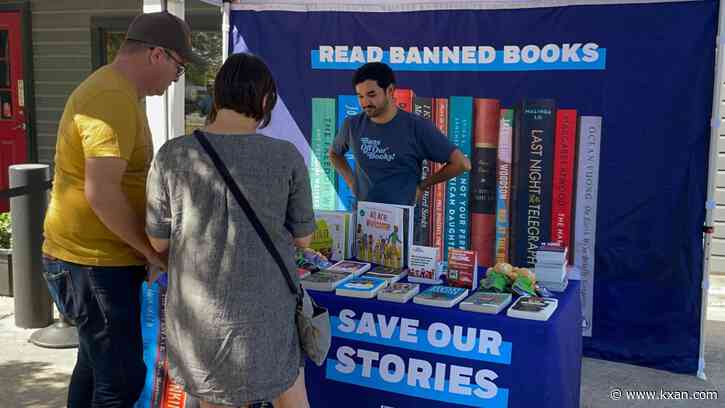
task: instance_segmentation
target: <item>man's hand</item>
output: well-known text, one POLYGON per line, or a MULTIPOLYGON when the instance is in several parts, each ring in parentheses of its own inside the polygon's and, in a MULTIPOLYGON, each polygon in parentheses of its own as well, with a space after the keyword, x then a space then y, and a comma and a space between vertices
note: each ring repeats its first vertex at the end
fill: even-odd
POLYGON ((147 268, 147 280, 150 285, 158 278, 160 274, 168 269, 168 250, 163 253, 158 253, 154 251, 144 256, 146 257, 148 263, 147 268))
POLYGON ((420 181, 416 188, 416 203, 420 199, 422 193, 430 187, 439 183, 443 183, 463 173, 471 170, 471 166, 470 161, 457 147, 450 155, 448 163, 441 169, 424 180, 420 181))
POLYGON ((149 285, 154 283, 156 281, 163 271, 163 270, 160 269, 154 266, 147 266, 147 281, 149 285))
POLYGON ((150 268, 157 268, 163 270, 167 270, 168 266, 168 252, 162 253, 161 254, 151 250, 151 252, 144 255, 147 260, 150 268))
POLYGON ((122 180, 127 168, 127 163, 124 159, 113 157, 95 157, 85 159, 85 196, 94 213, 108 229, 124 241, 151 264, 166 267, 166 260, 157 253, 150 245, 143 228, 144 222, 143 218, 136 213, 130 203, 122 187, 122 180))
POLYGON ((149 236, 147 236, 150 244, 153 249, 147 254, 144 255, 148 262, 148 282, 153 283, 162 271, 166 271, 168 268, 168 261, 170 242, 168 239, 161 239, 149 236))

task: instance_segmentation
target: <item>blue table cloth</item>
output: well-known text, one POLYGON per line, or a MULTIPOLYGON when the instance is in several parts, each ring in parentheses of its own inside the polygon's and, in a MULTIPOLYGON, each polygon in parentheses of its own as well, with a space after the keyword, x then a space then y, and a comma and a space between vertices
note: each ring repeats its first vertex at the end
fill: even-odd
POLYGON ((309 292, 316 301, 329 309, 332 322, 333 342, 326 362, 321 368, 308 361, 306 367, 306 384, 312 407, 358 408, 451 407, 471 406, 484 407, 543 407, 562 408, 579 406, 582 346, 580 286, 578 281, 571 281, 565 293, 555 294, 559 301, 558 308, 547 322, 506 317, 506 308, 496 315, 462 311, 457 305, 450 309, 414 304, 411 300, 404 304, 368 299, 337 296, 332 292, 309 292))

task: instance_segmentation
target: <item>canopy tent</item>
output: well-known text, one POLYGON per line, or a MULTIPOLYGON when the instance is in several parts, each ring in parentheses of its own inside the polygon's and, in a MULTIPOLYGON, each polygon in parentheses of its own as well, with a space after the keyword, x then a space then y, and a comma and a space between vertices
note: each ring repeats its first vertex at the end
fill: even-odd
POLYGON ((275 117, 286 122, 273 124, 271 128, 297 143, 304 155, 309 155, 310 97, 350 93, 350 70, 321 70, 311 67, 311 52, 323 45, 417 46, 452 45, 492 45, 497 51, 508 45, 537 45, 593 42, 606 49, 606 67, 596 70, 541 70, 450 72, 395 71, 400 85, 428 95, 459 94, 499 97, 510 105, 527 95, 556 97, 587 114, 602 115, 603 122, 594 271, 586 300, 591 308, 591 337, 584 338, 586 355, 704 376, 704 340, 710 251, 713 221, 717 147, 722 119, 720 99, 723 53, 715 60, 716 37, 723 22, 722 6, 713 0, 687 1, 522 1, 410 0, 361 2, 341 0, 292 1, 223 3, 223 27, 230 27, 228 52, 251 51, 263 57, 270 65, 280 88, 280 102, 275 117), (485 91, 469 91, 474 85, 485 91))

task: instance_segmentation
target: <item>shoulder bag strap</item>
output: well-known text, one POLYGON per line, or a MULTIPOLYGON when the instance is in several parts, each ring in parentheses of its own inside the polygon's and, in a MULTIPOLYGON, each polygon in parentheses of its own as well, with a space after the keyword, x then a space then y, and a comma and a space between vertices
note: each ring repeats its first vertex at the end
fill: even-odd
POLYGON ((214 148, 210 144, 205 134, 197 129, 193 134, 211 159, 227 186, 234 196, 239 205, 241 206, 255 230, 269 252, 279 267, 292 293, 299 296, 300 292, 296 289, 288 269, 283 261, 281 256, 253 209, 226 167, 214 148))

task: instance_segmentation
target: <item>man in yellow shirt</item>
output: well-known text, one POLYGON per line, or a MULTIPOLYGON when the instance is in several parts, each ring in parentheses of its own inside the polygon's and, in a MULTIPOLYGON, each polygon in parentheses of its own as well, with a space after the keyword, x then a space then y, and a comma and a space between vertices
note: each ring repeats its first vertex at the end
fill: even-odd
POLYGON ((55 304, 63 315, 77 326, 79 335, 78 356, 69 387, 68 407, 132 407, 143 388, 145 378, 140 323, 140 286, 144 278, 146 265, 165 268, 165 254, 159 254, 151 246, 144 231, 146 178, 153 152, 150 133, 141 98, 161 94, 184 73, 186 63, 200 60, 191 50, 190 29, 185 22, 166 12, 139 15, 130 25, 125 42, 112 63, 97 70, 76 88, 70 96, 59 124, 56 148, 54 183, 44 225, 44 275, 55 304))

